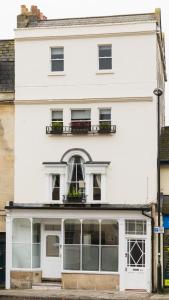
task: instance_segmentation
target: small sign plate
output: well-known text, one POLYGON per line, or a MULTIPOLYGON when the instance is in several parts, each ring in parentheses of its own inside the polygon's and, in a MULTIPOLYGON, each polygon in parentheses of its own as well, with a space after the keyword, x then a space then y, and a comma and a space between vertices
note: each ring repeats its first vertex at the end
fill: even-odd
POLYGON ((155 227, 154 228, 154 233, 161 234, 165 233, 164 232, 164 228, 162 225, 161 227, 157 226, 155 227))

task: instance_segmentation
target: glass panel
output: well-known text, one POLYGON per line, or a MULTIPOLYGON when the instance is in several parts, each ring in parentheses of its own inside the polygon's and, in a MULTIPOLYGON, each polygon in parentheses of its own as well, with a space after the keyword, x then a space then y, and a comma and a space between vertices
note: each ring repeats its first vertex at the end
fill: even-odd
POLYGON ((29 219, 24 219, 18 218, 13 220, 12 237, 12 242, 31 243, 31 223, 29 219))
POLYGON ((135 234, 135 235, 139 234, 141 235, 146 234, 146 221, 140 220, 126 220, 125 228, 126 234, 135 234))
POLYGON ((12 245, 12 267, 15 268, 31 268, 31 244, 25 244, 17 243, 12 245))
POLYGON ((63 259, 64 269, 67 270, 80 270, 80 246, 78 245, 64 245, 63 250, 63 259))
POLYGON ((35 268, 40 268, 40 244, 33 244, 32 247, 32 267, 35 268))
POLYGON ((100 109, 100 120, 111 120, 111 109, 100 109))
POLYGON ((94 174, 93 177, 93 200, 101 200, 101 175, 99 174, 94 174))
POLYGON ((64 71, 64 60, 52 60, 52 71, 64 71))
POLYGON ((101 249, 101 271, 114 271, 114 272, 118 271, 118 246, 102 246, 101 249))
POLYGON ((60 247, 59 242, 59 236, 52 235, 48 235, 46 238, 46 256, 49 257, 58 257, 59 255, 59 251, 60 247))
POLYGON ((33 223, 33 243, 40 243, 41 239, 41 233, 40 228, 41 230, 41 225, 38 223, 33 223))
POLYGON ((110 45, 102 45, 100 46, 99 47, 99 57, 111 57, 112 55, 112 46, 110 45))
POLYGON ((65 223, 65 244, 80 244, 81 225, 79 220, 66 220, 65 223))
POLYGON ((52 175, 52 200, 60 200, 60 175, 52 175))
POLYGON ((95 245, 99 245, 99 222, 96 220, 84 220, 82 226, 82 240, 83 244, 87 244, 91 245, 91 244, 95 245))
POLYGON ((112 69, 112 58, 99 58, 99 69, 102 70, 112 69))
POLYGON ((101 244, 104 245, 118 245, 118 223, 117 221, 109 220, 103 220, 101 223, 101 244))
POLYGON ((92 271, 99 270, 99 246, 87 245, 89 246, 84 245, 86 246, 82 246, 82 270, 88 270, 92 271))
POLYGON ((62 47, 58 48, 51 48, 51 58, 54 59, 63 59, 64 58, 64 54, 63 51, 64 53, 64 48, 62 47))
POLYGON ((72 110, 71 113, 71 119, 74 120, 90 120, 91 116, 90 117, 91 111, 89 110, 72 110))
POLYGON ((145 240, 130 240, 130 239, 127 241, 128 245, 128 250, 127 261, 127 265, 131 267, 145 267, 145 240))
POLYGON ((45 224, 45 231, 61 231, 61 225, 59 224, 45 224))
POLYGON ((52 111, 52 121, 62 121, 63 119, 63 111, 52 111))

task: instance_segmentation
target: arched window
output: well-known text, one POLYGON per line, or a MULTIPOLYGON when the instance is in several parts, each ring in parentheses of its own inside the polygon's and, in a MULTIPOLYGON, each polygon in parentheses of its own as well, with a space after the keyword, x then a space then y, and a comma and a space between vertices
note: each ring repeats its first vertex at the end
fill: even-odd
POLYGON ((84 160, 81 156, 77 155, 75 155, 71 157, 68 163, 68 196, 79 197, 84 197, 85 193, 85 173, 84 164, 84 160))

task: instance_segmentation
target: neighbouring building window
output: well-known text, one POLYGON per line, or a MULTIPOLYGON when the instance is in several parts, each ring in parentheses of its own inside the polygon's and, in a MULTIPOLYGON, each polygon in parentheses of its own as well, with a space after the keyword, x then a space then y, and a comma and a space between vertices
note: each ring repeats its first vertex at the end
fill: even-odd
POLYGON ((63 263, 64 261, 64 270, 99 271, 118 272, 118 225, 117 221, 111 220, 102 220, 100 223, 99 220, 84 220, 80 222, 80 220, 65 220, 64 225, 65 231, 64 250, 63 255, 64 253, 63 263))
POLYGON ((55 48, 51 48, 51 71, 53 72, 56 71, 54 72, 62 71, 60 72, 64 71, 64 48, 62 47, 57 47, 55 48))
POLYGON ((112 69, 112 46, 110 45, 100 45, 98 46, 99 54, 99 70, 107 70, 112 69))
POLYGON ((93 174, 93 200, 101 200, 101 174, 93 174))
POLYGON ((146 235, 147 228, 146 227, 146 221, 142 220, 126 220, 125 225, 125 232, 126 234, 137 235, 146 235))
POLYGON ((60 200, 60 175, 56 174, 52 175, 52 200, 60 200))
POLYGON ((13 220, 12 233, 12 267, 15 268, 28 268, 28 269, 41 267, 40 266, 40 245, 41 241, 40 232, 40 224, 38 223, 33 223, 31 226, 31 222, 29 219, 23 219, 19 218, 13 220), (32 230, 30 229, 32 225, 32 230), (32 231, 32 237, 31 235, 31 231, 32 231), (31 250, 32 247, 32 252, 31 250))
POLYGON ((82 110, 71 110, 71 124, 72 132, 85 132, 83 133, 90 131, 91 129, 91 111, 89 109, 86 109, 82 110))
POLYGON ((68 196, 71 197, 79 197, 77 196, 84 197, 85 195, 85 175, 84 162, 83 158, 77 155, 72 157, 71 158, 68 163, 68 196))

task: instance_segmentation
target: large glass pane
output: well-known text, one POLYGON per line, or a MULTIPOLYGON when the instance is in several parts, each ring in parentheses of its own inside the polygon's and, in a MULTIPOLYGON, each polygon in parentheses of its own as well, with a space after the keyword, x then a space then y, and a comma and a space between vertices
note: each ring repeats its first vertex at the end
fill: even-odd
POLYGON ((93 200, 101 200, 101 175, 99 174, 93 174, 93 200))
POLYGON ((82 270, 96 271, 99 270, 99 246, 87 245, 83 245, 82 248, 82 270))
POLYGON ((60 175, 52 175, 52 200, 60 200, 60 175))
POLYGON ((103 120, 101 121, 106 120, 111 120, 111 109, 100 109, 100 120, 103 120))
POLYGON ((40 231, 41 227, 40 223, 33 223, 33 239, 32 237, 33 243, 40 243, 41 239, 41 229, 40 231))
POLYGON ((85 220, 84 222, 83 220, 82 231, 82 243, 85 244, 91 245, 91 244, 95 245, 99 245, 99 222, 96 220, 85 220))
POLYGON ((51 48, 51 58, 54 59, 63 59, 64 58, 64 54, 63 51, 64 53, 64 48, 63 47, 59 47, 57 48, 51 48))
POLYGON ((101 249, 101 271, 114 271, 114 272, 118 271, 118 246, 102 246, 101 249))
POLYGON ((108 58, 106 57, 104 58, 99 58, 99 69, 102 70, 112 69, 112 58, 108 58))
POLYGON ((32 267, 35 268, 40 268, 40 244, 33 244, 32 247, 32 267))
POLYGON ((118 245, 118 222, 113 220, 103 220, 101 223, 101 244, 104 245, 118 245))
POLYGON ((52 121, 62 121, 63 119, 63 111, 52 111, 52 121))
POLYGON ((19 218, 13 220, 12 233, 12 242, 15 243, 15 242, 26 243, 28 244, 31 243, 31 223, 29 219, 25 219, 19 218))
POLYGON ((46 238, 46 256, 49 257, 59 257, 60 249, 60 247, 59 236, 52 235, 48 235, 46 238))
POLYGON ((112 46, 110 45, 102 45, 100 46, 99 47, 99 57, 111 57, 112 53, 111 54, 112 50, 112 46))
POLYGON ((71 120, 90 120, 91 116, 90 118, 91 111, 89 110, 72 110, 71 113, 71 120))
POLYGON ((64 71, 64 60, 52 60, 52 71, 64 71))
POLYGON ((66 220, 65 223, 65 244, 80 244, 81 225, 79 220, 66 220))
POLYGON ((31 268, 31 244, 25 244, 17 243, 12 245, 12 267, 15 268, 31 268))
POLYGON ((80 245, 64 245, 63 250, 63 259, 64 269, 67 270, 80 270, 80 245))

